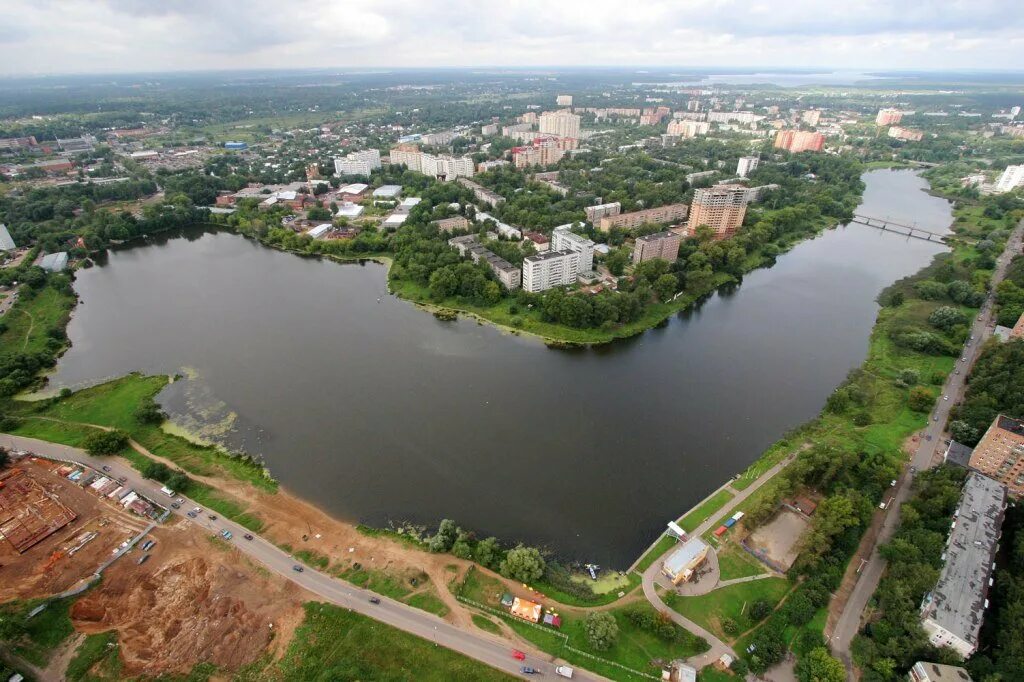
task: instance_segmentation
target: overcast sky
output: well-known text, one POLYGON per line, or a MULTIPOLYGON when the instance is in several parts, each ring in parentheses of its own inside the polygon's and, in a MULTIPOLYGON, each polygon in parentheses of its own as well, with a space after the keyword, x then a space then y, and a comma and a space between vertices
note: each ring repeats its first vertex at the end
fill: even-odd
POLYGON ((329 67, 616 65, 687 66, 776 66, 909 69, 1024 69, 1024 11, 1020 0, 662 0, 346 0, 3 0, 0 23, 0 74, 158 71, 251 68, 329 67))

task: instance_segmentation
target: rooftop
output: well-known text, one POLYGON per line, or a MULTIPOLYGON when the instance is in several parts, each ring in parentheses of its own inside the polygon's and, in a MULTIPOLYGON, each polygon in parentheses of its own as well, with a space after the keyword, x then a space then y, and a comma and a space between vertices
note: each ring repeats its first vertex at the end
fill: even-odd
POLYGON ((560 258, 568 255, 572 255, 576 252, 570 251, 550 251, 526 257, 523 263, 534 263, 552 259, 560 258))
POLYGON ((684 543, 667 558, 664 563, 664 569, 673 575, 675 575, 686 569, 699 555, 707 549, 707 544, 699 538, 695 537, 684 543))
POLYGON ((338 188, 338 194, 360 194, 366 191, 370 187, 366 184, 362 183, 354 183, 338 188))
POLYGON ((373 195, 375 197, 379 197, 392 198, 396 197, 402 192, 402 185, 384 185, 374 190, 373 195))
POLYGON ((998 482, 978 473, 972 473, 966 481, 950 534, 939 579, 934 589, 925 599, 921 614, 949 632, 976 646, 986 604, 986 598, 1006 502, 1006 488, 998 482))

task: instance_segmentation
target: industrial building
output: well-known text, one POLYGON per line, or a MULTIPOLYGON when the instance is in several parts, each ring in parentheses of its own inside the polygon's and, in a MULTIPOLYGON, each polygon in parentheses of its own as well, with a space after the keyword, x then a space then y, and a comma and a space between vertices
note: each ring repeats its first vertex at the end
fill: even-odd
POLYGON ((959 505, 955 513, 945 551, 942 556, 943 564, 937 584, 925 597, 921 607, 922 626, 931 644, 937 647, 949 647, 965 658, 970 656, 978 648, 978 635, 988 603, 988 595, 1007 498, 1006 488, 996 481, 976 472, 970 474, 964 486, 959 505))

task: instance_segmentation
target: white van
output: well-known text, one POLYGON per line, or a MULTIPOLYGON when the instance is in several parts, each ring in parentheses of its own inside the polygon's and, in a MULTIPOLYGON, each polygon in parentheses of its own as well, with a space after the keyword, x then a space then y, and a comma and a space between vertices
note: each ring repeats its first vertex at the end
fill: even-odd
POLYGON ((165 486, 162 486, 160 490, 164 494, 169 497, 173 497, 175 494, 175 492, 169 488, 165 486))

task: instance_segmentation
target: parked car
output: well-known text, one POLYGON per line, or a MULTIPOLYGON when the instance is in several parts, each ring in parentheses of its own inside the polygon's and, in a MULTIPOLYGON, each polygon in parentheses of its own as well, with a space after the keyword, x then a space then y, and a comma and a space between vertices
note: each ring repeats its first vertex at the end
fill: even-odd
POLYGON ((124 484, 127 480, 127 476, 121 476, 116 479, 118 483, 124 484))
POLYGON ((381 603, 381 600, 377 597, 369 597, 369 602, 376 605, 381 603))
POLYGON ((943 400, 947 401, 949 400, 949 396, 947 395, 946 394, 943 398, 943 400))
POLYGON ((175 500, 174 501, 179 505, 185 504, 184 503, 184 499, 179 497, 175 500))
POLYGON ((244 534, 244 539, 248 541, 252 541, 253 539, 253 535, 249 534, 244 534))
POLYGON ((188 511, 190 512, 187 512, 187 516, 191 518, 196 518, 197 516, 196 512, 192 511, 188 511))
POLYGON ((209 520, 214 521, 218 519, 217 515, 211 514, 207 516, 209 520))
POLYGON ((300 573, 304 571, 304 567, 300 565, 296 564, 297 565, 293 565, 292 570, 300 573))
POLYGON ((524 652, 517 650, 513 650, 512 653, 513 658, 517 660, 525 660, 526 656, 524 652))
POLYGON ((224 539, 229 540, 233 537, 232 533, 228 530, 224 529, 226 530, 222 530, 220 534, 224 539))
POLYGON ((172 502, 170 506, 174 509, 180 509, 180 505, 176 502, 172 502))
POLYGON ((531 675, 535 674, 539 674, 540 671, 534 668, 528 666, 524 666, 519 669, 522 674, 527 674, 531 675))
POLYGON ((879 509, 885 510, 887 507, 887 505, 885 501, 884 500, 878 505, 879 507, 879 509))
POLYGON ((894 487, 897 483, 897 479, 893 479, 890 484, 891 487, 894 487))
POLYGON ((194 507, 192 511, 198 514, 202 512, 202 509, 199 507, 194 507))
POLYGON ((102 468, 102 469, 104 472, 108 472, 112 469, 107 465, 103 465, 102 468))
POLYGON ((555 667, 554 671, 556 675, 566 678, 572 678, 574 673, 574 669, 569 666, 561 665, 556 667, 555 667))

